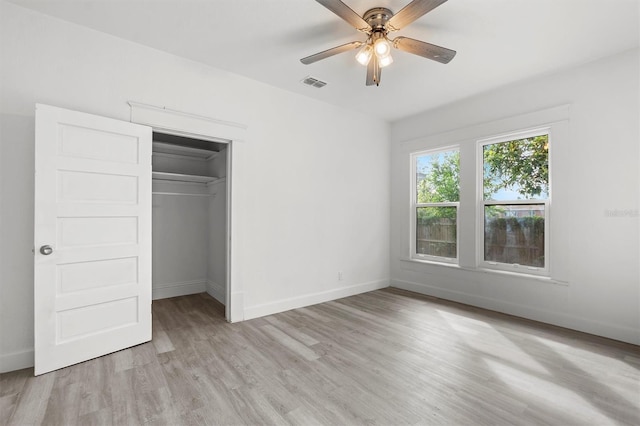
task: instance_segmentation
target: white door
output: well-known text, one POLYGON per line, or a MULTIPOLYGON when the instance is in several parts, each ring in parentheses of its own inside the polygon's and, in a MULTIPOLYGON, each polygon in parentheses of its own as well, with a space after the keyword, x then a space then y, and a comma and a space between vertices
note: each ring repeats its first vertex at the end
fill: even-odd
POLYGON ((34 273, 35 343, 35 375, 41 374, 151 340, 151 161, 152 131, 149 127, 39 104, 36 108, 34 273))

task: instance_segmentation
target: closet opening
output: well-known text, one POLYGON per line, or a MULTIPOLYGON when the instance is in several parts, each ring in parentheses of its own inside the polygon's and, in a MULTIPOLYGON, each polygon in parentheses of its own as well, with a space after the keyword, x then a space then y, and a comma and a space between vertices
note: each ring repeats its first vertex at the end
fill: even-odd
POLYGON ((230 185, 228 173, 231 153, 231 142, 224 140, 207 140, 153 131, 152 173, 152 292, 154 300, 206 292, 225 307, 225 318, 229 318, 228 276, 229 252, 229 209, 230 185))

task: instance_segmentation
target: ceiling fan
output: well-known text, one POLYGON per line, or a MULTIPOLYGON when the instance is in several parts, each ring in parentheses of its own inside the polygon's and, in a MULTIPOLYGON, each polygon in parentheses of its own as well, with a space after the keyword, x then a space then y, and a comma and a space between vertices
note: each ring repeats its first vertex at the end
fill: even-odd
POLYGON ((448 0, 414 0, 396 14, 383 7, 376 7, 369 10, 361 17, 348 6, 340 0, 315 0, 361 32, 368 35, 366 42, 354 41, 311 55, 300 60, 303 64, 307 65, 343 52, 360 48, 356 56, 357 61, 363 65, 367 66, 366 85, 380 85, 381 69, 394 61, 391 55, 391 46, 400 50, 417 55, 446 64, 454 58, 456 51, 414 39, 400 36, 390 40, 387 34, 401 29, 448 0))

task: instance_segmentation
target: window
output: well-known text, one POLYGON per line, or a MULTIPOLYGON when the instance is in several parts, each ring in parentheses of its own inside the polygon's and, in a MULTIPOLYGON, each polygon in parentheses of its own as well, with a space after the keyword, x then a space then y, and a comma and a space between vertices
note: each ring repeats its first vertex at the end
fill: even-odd
POLYGON ((549 182, 549 128, 480 142, 481 155, 480 180, 482 197, 479 212, 481 216, 481 252, 480 265, 484 267, 537 274, 545 274, 548 270, 548 236, 550 187, 549 182))
POLYGON ((456 262, 458 257, 457 223, 459 199, 459 152, 456 148, 447 150, 420 152, 411 155, 413 183, 412 194, 411 220, 412 226, 412 257, 416 259, 450 262, 456 262))

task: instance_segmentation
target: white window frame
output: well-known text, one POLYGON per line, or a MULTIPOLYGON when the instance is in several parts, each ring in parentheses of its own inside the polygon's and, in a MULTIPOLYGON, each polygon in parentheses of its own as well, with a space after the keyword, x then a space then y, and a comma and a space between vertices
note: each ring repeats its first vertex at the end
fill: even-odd
POLYGON ((417 180, 416 159, 422 156, 453 151, 461 152, 459 145, 455 145, 414 152, 410 154, 411 187, 410 204, 410 250, 412 260, 440 263, 455 264, 459 264, 459 219, 459 208, 460 202, 422 203, 417 203, 417 180), (456 207, 456 257, 452 258, 440 256, 436 256, 417 253, 417 209, 423 207, 456 207))
POLYGON ((552 176, 551 160, 553 147, 551 126, 546 126, 495 136, 477 141, 477 151, 476 176, 477 188, 476 231, 476 242, 477 264, 479 268, 490 270, 549 277, 550 272, 551 257, 550 248, 550 237, 549 233, 551 220, 552 176), (529 138, 542 135, 548 135, 548 158, 549 166, 548 197, 543 200, 532 199, 524 200, 510 200, 500 201, 484 200, 484 161, 483 150, 485 146, 515 140, 529 138), (544 205, 545 217, 544 232, 545 268, 524 265, 500 263, 501 262, 485 261, 484 226, 485 207, 489 205, 544 205))

